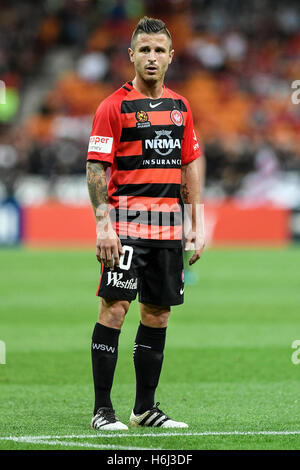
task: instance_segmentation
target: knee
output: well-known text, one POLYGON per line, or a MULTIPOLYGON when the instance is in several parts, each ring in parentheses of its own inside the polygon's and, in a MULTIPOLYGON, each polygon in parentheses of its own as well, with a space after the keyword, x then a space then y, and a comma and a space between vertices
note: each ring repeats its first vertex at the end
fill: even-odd
POLYGON ((128 301, 124 301, 105 299, 102 298, 100 302, 99 317, 98 321, 108 327, 117 329, 121 329, 127 312, 129 308, 130 304, 128 301))
POLYGON ((156 328, 163 328, 167 327, 168 321, 170 314, 170 307, 166 306, 159 306, 147 304, 141 304, 141 320, 144 325, 156 328))

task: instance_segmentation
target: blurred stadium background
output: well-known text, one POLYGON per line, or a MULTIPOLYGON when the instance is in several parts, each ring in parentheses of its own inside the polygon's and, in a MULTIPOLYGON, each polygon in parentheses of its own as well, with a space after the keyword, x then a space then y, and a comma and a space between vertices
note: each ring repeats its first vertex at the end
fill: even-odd
POLYGON ((296 0, 255 0, 248 2, 233 0, 93 0, 50 0, 40 1, 2 0, 0 20, 0 79, 5 86, 6 102, 0 105, 0 244, 9 245, 21 241, 26 245, 68 243, 93 244, 95 236, 95 227, 85 182, 85 160, 93 115, 101 100, 133 76, 133 69, 128 60, 128 49, 131 33, 139 18, 145 14, 164 19, 173 37, 176 58, 167 75, 167 85, 186 96, 190 101, 194 115, 195 127, 206 154, 206 181, 204 194, 207 238, 210 243, 246 243, 283 244, 300 236, 299 210, 300 206, 300 106, 292 103, 292 82, 300 78, 300 5, 296 0))

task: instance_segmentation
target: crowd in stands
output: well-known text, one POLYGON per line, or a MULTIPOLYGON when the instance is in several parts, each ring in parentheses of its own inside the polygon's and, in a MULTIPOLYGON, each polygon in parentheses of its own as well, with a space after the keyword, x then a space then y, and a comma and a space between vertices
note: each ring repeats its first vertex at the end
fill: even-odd
POLYGON ((0 106, 0 177, 8 193, 14 192, 20 174, 41 175, 49 179, 62 175, 84 175, 87 146, 93 115, 101 100, 132 77, 134 70, 128 59, 128 48, 132 32, 139 18, 145 14, 163 19, 172 35, 175 57, 166 77, 166 84, 188 98, 193 112, 196 132, 202 144, 206 158, 206 179, 207 195, 211 189, 213 196, 226 197, 247 193, 251 180, 248 175, 260 175, 262 180, 281 172, 300 172, 300 106, 292 103, 292 82, 300 78, 300 5, 298 1, 255 0, 248 2, 233 0, 119 0, 107 2, 99 0, 15 1, 1 1, 0 30, 0 78, 6 85, 8 104, 0 106), (37 76, 47 53, 62 47, 72 50, 75 66, 61 75, 45 96, 38 110, 19 121, 18 112, 27 84, 37 76))

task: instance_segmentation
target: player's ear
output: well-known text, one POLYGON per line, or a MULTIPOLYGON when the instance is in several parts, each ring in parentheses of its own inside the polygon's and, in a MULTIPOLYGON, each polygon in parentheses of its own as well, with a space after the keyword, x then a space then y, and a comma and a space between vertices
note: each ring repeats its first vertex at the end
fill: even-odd
POLYGON ((130 60, 133 64, 134 61, 134 51, 130 48, 128 48, 128 52, 130 60))
POLYGON ((174 53, 174 49, 172 49, 169 54, 169 63, 170 65, 173 59, 174 53))

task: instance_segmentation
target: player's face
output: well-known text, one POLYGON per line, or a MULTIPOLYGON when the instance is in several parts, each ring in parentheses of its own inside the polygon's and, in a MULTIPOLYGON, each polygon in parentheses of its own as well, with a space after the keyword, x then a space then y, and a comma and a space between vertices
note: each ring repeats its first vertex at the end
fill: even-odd
POLYGON ((137 74, 146 82, 154 82, 163 81, 164 77, 169 65, 172 61, 174 50, 170 50, 170 41, 166 34, 162 33, 157 33, 151 34, 141 33, 137 36, 134 50, 129 49, 130 60, 134 65, 137 74))

